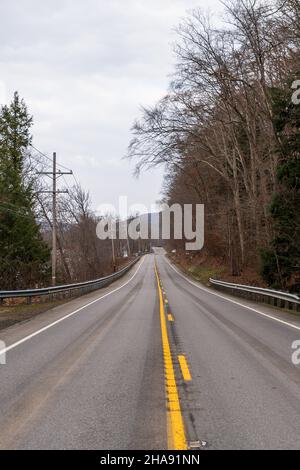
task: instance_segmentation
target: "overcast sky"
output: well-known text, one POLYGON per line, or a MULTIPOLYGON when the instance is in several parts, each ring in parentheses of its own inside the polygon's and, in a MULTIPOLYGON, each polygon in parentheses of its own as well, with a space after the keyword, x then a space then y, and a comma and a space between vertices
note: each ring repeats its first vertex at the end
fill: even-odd
POLYGON ((187 11, 197 7, 221 9, 219 0, 123 0, 0 0, 0 103, 9 102, 15 89, 24 98, 34 119, 33 133, 35 146, 50 155, 56 150, 59 162, 72 169, 83 186, 90 190, 95 210, 104 202, 116 204, 119 195, 127 195, 130 203, 142 203, 148 206, 159 198, 162 181, 162 170, 143 174, 138 180, 132 177, 133 167, 128 161, 122 160, 131 137, 130 129, 135 118, 140 117, 140 106, 154 104, 166 91, 168 84, 168 75, 172 72, 174 61, 172 45, 176 37, 173 29, 185 15, 187 11))

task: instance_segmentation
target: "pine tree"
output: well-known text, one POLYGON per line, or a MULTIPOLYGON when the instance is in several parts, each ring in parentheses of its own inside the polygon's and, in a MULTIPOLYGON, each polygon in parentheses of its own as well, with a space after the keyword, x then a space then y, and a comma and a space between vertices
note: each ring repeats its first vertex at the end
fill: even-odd
POLYGON ((33 121, 32 117, 28 113, 26 105, 16 92, 10 105, 1 107, 0 114, 0 289, 12 289, 33 287, 46 279, 48 272, 49 251, 41 236, 40 229, 35 217, 32 182, 27 180, 24 173, 26 159, 32 138, 30 131, 33 121))

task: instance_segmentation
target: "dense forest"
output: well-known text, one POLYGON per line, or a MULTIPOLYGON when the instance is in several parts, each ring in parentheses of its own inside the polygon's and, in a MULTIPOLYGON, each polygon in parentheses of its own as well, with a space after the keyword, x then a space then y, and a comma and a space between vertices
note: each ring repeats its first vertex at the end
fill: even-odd
MULTIPOLYGON (((300 4, 298 0, 259 1, 251 0, 225 0, 225 21, 217 28, 214 19, 198 10, 193 12, 177 29, 178 40, 175 46, 176 66, 167 94, 153 107, 143 108, 143 116, 134 124, 132 141, 129 148, 129 157, 135 159, 137 172, 159 165, 164 165, 166 172, 164 188, 164 200, 168 203, 205 203, 205 259, 216 258, 226 265, 232 275, 237 276, 250 269, 259 273, 266 284, 285 289, 300 290, 300 106, 297 92, 300 76, 300 4)), ((183 251, 184 245, 176 240, 168 247, 183 251)))

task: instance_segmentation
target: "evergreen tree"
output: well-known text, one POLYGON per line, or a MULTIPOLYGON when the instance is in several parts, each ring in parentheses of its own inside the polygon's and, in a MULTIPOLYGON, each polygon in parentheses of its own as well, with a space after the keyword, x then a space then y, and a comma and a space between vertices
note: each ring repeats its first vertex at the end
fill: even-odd
POLYGON ((25 178, 24 169, 29 146, 32 139, 30 131, 33 122, 32 118, 28 113, 26 105, 16 92, 10 106, 1 106, 0 115, 0 289, 7 289, 28 288, 45 281, 48 271, 49 251, 41 236, 40 229, 35 217, 32 182, 25 178))
POLYGON ((288 288, 293 291, 299 291, 300 285, 300 105, 293 104, 291 100, 291 92, 276 89, 272 90, 275 127, 282 144, 281 156, 277 170, 278 190, 273 199, 270 209, 274 224, 274 237, 270 250, 262 252, 262 273, 267 282, 277 287, 288 288))

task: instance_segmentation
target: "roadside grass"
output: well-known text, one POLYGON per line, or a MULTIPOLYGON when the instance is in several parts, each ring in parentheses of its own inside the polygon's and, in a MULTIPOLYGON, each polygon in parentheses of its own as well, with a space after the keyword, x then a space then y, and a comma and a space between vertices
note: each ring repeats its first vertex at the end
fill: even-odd
POLYGON ((211 267, 203 266, 199 265, 201 266, 192 266, 185 270, 188 274, 196 280, 207 286, 210 286, 209 279, 212 278, 217 278, 223 273, 225 269, 222 267, 211 267))
POLYGON ((49 302, 32 304, 28 305, 26 304, 22 304, 11 306, 0 306, 0 330, 8 327, 20 322, 28 320, 34 317, 66 302, 67 300, 60 300, 49 302))
POLYGON ((187 275, 197 281, 211 288, 209 281, 210 278, 218 278, 222 277, 222 274, 226 271, 225 267, 221 265, 217 266, 209 266, 201 263, 197 264, 192 264, 190 260, 173 256, 168 252, 167 256, 171 262, 172 262, 182 271, 187 275))

